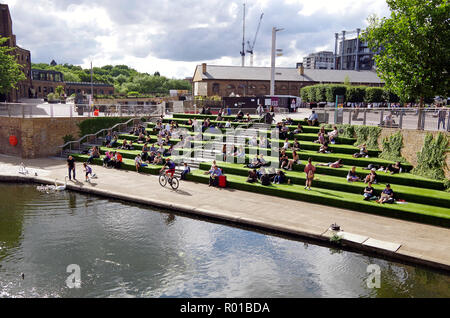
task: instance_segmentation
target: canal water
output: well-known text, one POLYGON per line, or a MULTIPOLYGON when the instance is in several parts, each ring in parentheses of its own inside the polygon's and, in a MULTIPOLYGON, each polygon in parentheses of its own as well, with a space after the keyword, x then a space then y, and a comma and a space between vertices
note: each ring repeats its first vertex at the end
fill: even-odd
POLYGON ((450 276, 424 268, 402 264, 356 253, 202 220, 163 212, 146 207, 68 191, 48 194, 38 192, 33 185, 0 184, 0 297, 450 297, 450 276), (380 288, 369 288, 366 281, 377 284, 376 272, 366 272, 370 263, 380 267, 380 288), (78 282, 68 276, 81 278, 80 288, 69 288, 67 284, 78 282))

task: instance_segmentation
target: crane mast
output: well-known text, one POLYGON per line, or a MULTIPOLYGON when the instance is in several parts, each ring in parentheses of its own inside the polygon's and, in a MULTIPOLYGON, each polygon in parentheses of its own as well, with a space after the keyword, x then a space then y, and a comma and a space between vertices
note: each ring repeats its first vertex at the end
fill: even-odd
POLYGON ((250 52, 250 66, 253 66, 253 59, 254 49, 259 31, 264 14, 263 12, 260 17, 258 25, 254 39, 253 43, 251 45, 249 41, 247 41, 247 43, 249 48, 247 51, 249 54, 250 52))
POLYGON ((242 59, 242 67, 246 66, 245 65, 245 10, 246 12, 245 6, 245 2, 243 5, 243 30, 242 47, 242 51, 240 52, 242 59))

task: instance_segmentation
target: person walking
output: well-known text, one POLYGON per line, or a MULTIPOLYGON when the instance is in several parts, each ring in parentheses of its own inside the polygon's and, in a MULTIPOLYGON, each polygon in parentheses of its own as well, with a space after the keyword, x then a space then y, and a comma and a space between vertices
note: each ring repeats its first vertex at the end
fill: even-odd
POLYGON ((314 178, 314 174, 316 169, 314 165, 312 165, 312 160, 310 157, 308 160, 308 164, 305 166, 304 171, 306 174, 306 182, 305 189, 311 190, 311 188, 312 182, 314 178))
POLYGON ((73 173, 73 179, 76 180, 75 167, 75 159, 71 156, 69 156, 67 160, 68 172, 69 180, 72 180, 72 171, 73 173))

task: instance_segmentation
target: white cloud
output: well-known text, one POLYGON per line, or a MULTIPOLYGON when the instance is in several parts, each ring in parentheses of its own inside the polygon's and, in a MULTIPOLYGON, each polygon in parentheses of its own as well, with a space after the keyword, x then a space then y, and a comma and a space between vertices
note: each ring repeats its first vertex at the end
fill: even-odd
MULTIPOLYGON (((48 62, 54 59, 58 62, 88 66, 91 60, 98 66, 109 64, 126 64, 142 72, 152 73, 157 71, 166 76, 180 78, 193 75, 195 65, 203 62, 233 65, 240 65, 240 55, 242 36, 242 0, 224 1, 198 0, 194 2, 187 0, 166 1, 114 0, 5 0, 10 7, 18 43, 31 51, 33 62, 48 62)), ((293 66, 309 53, 318 50, 334 50, 334 33, 359 27, 364 28, 368 16, 373 13, 382 16, 389 14, 385 0, 272 0, 247 0, 246 40, 253 40, 260 14, 265 12, 255 49, 254 64, 258 66, 269 66, 270 59, 271 30, 273 26, 284 27, 285 31, 278 33, 277 46, 284 49, 284 56, 277 60, 277 66, 293 66)))

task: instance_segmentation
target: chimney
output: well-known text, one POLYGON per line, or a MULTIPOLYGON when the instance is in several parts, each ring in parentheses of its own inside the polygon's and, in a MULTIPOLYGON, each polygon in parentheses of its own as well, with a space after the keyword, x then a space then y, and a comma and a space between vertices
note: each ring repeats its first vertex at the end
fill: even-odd
POLYGON ((202 73, 205 74, 207 73, 207 65, 208 64, 204 63, 202 65, 202 73))
POLYGON ((304 68, 303 63, 297 63, 297 67, 299 74, 299 75, 303 76, 304 74, 304 68))

